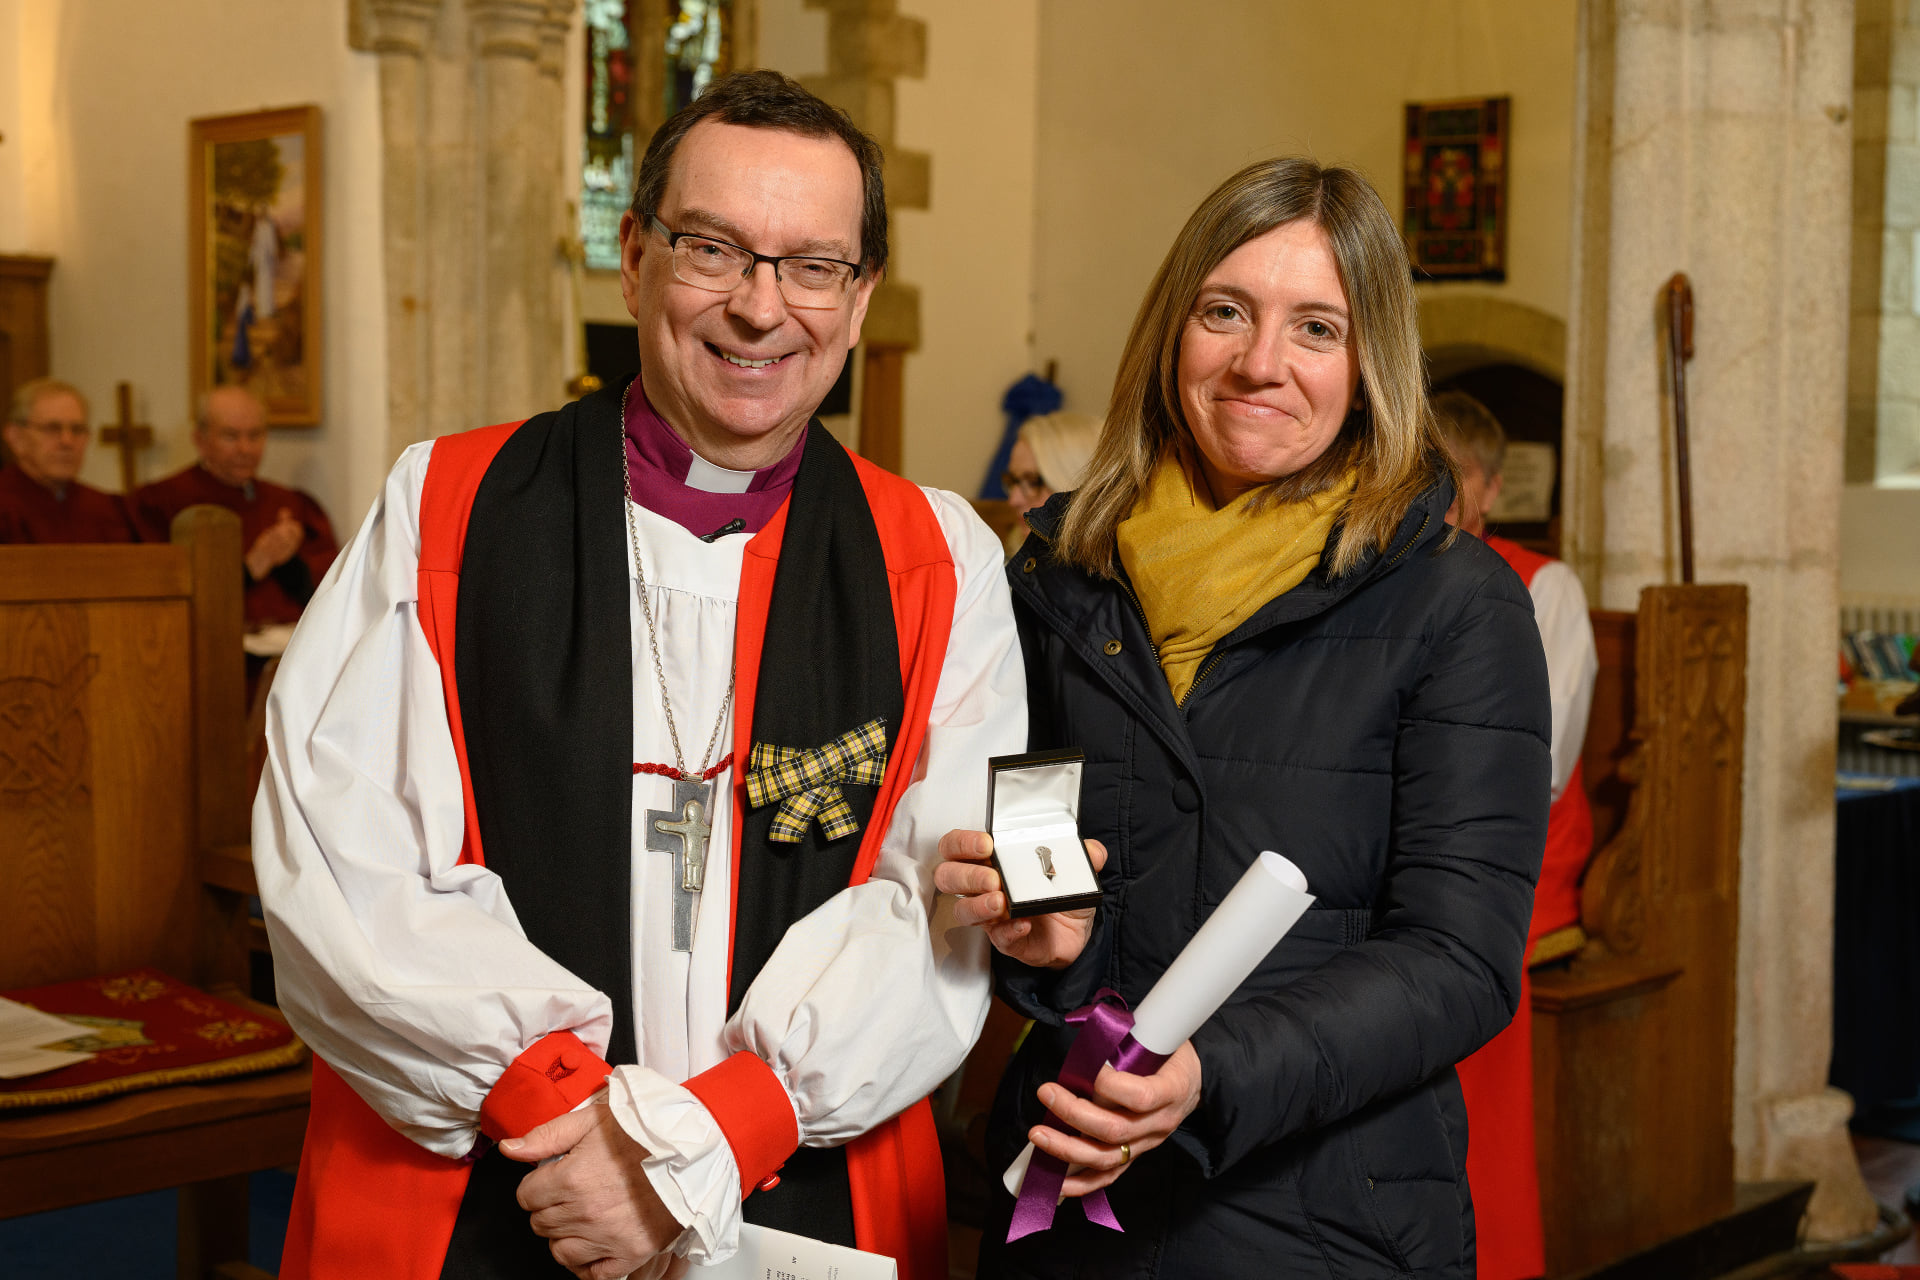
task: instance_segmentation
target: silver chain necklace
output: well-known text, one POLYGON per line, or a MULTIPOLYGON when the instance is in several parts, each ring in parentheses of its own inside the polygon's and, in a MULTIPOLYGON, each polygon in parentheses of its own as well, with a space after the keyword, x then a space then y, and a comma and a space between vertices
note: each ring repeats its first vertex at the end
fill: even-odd
MULTIPOLYGON (((635 505, 626 433, 627 411, 633 385, 630 381, 622 397, 621 428, 618 435, 625 488, 627 522, 641 606, 647 627, 650 651, 675 758, 674 763, 681 779, 688 781, 701 781, 702 775, 688 772, 678 735, 661 658, 656 626, 645 577, 634 511, 635 505)), ((729 682, 720 712, 701 762, 712 757, 726 720, 734 692, 736 672, 730 668, 729 682)))

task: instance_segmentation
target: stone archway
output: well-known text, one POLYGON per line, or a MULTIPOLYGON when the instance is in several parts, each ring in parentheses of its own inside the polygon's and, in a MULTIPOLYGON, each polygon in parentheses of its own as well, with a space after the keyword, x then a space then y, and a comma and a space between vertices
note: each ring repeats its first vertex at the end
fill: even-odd
POLYGON ((1421 341, 1428 357, 1431 377, 1435 383, 1476 366, 1498 363, 1517 363, 1564 384, 1567 341, 1566 321, 1530 306, 1490 294, 1440 294, 1425 291, 1420 298, 1421 341))

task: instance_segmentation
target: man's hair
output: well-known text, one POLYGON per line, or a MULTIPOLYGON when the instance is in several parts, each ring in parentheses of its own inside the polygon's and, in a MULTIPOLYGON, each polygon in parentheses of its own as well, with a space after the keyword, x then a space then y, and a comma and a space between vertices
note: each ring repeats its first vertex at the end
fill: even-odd
POLYGON ((253 400, 259 407, 264 418, 267 412, 264 400, 249 388, 238 384, 223 384, 202 392, 196 397, 194 412, 194 431, 199 434, 204 434, 210 424, 210 409, 212 397, 216 394, 224 392, 238 392, 253 400))
POLYGON ((1504 431, 1498 421, 1482 403, 1464 391, 1448 390, 1432 397, 1431 407, 1442 438, 1448 450, 1457 459, 1471 459, 1479 465, 1485 479, 1491 480, 1502 473, 1507 440, 1504 431))
POLYGON ((721 123, 784 131, 811 138, 836 138, 847 146, 861 169, 863 191, 860 261, 869 279, 883 274, 888 258, 888 221, 883 182, 883 154, 879 146, 853 123, 849 116, 775 70, 758 70, 733 73, 714 82, 707 91, 675 113, 652 136, 639 167, 631 211, 642 222, 657 211, 666 194, 670 165, 679 144, 695 125, 709 118, 721 123))
POLYGON ((24 425, 29 422, 33 408, 42 399, 50 395, 63 394, 71 396, 81 404, 84 415, 91 415, 88 399, 74 386, 64 381, 49 377, 42 377, 29 381, 18 388, 13 395, 8 421, 17 425, 24 425))
POLYGON ((1192 437, 1182 408, 1178 371, 1181 340, 1203 284, 1219 264, 1240 246, 1295 221, 1309 221, 1324 232, 1350 304, 1359 384, 1346 420, 1322 456, 1296 473, 1263 484, 1257 502, 1297 502, 1323 492, 1354 470, 1358 482, 1341 518, 1340 536, 1329 552, 1329 572, 1339 576, 1356 566, 1368 548, 1386 549, 1411 505, 1439 474, 1455 469, 1440 446, 1427 405, 1426 378, 1411 271, 1399 225, 1359 172, 1292 156, 1257 162, 1229 178, 1204 199, 1180 232, 1147 291, 1122 353, 1100 444, 1061 526, 1054 553, 1062 560, 1099 576, 1112 576, 1118 523, 1128 517, 1159 461, 1192 437))

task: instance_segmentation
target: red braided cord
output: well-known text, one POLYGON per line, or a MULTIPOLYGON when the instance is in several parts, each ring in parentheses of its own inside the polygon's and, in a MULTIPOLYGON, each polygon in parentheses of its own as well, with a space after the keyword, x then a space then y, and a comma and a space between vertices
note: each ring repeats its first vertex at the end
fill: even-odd
MULTIPOLYGON (((680 770, 664 764, 650 763, 633 763, 632 770, 634 774, 651 774, 676 779, 692 780, 692 778, 682 774, 680 770)), ((732 762, 732 753, 730 752, 711 768, 698 775, 700 781, 710 781, 729 767, 732 762)))

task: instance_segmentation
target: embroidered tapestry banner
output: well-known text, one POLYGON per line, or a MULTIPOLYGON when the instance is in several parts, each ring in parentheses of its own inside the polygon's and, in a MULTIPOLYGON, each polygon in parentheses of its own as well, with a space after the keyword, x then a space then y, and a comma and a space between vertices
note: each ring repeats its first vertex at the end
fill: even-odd
POLYGON ((1505 281, 1507 157, 1510 133, 1510 98, 1497 98, 1407 104, 1403 173, 1404 189, 1404 234, 1416 278, 1505 281))

